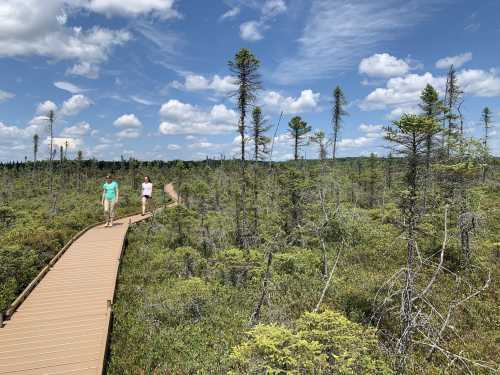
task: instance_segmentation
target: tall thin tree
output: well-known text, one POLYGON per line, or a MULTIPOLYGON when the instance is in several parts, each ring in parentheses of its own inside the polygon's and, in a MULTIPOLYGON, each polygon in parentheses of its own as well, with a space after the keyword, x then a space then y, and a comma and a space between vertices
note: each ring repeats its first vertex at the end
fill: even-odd
POLYGON ((491 127, 492 119, 492 115, 491 111, 489 107, 485 107, 482 112, 482 116, 481 117, 484 129, 484 134, 483 143, 485 159, 483 163, 482 180, 483 184, 486 180, 488 166, 489 146, 488 144, 489 130, 491 127))
POLYGON ((248 243, 247 238, 248 225, 246 205, 246 191, 247 181, 245 157, 246 129, 246 120, 248 109, 255 101, 257 92, 261 87, 260 77, 258 71, 260 66, 260 62, 249 49, 243 48, 236 53, 234 60, 228 62, 229 68, 233 76, 234 82, 237 88, 232 94, 237 100, 237 106, 239 113, 239 120, 238 129, 240 136, 241 153, 240 174, 240 195, 238 204, 237 215, 241 215, 241 220, 236 220, 238 224, 236 230, 237 241, 240 247, 247 248, 248 243))
POLYGON ((319 130, 314 133, 314 135, 310 137, 311 142, 312 142, 317 144, 319 149, 318 150, 318 156, 321 161, 325 160, 327 156, 326 143, 326 136, 324 132, 325 131, 319 130))
POLYGON ((294 148, 294 160, 299 160, 299 155, 300 149, 306 144, 307 140, 307 134, 311 131, 311 127, 299 116, 294 116, 289 123, 289 134, 293 140, 294 148))
POLYGON ((343 117, 347 115, 345 108, 347 104, 344 94, 340 86, 336 86, 333 93, 332 123, 333 131, 333 162, 336 158, 336 150, 338 138, 340 133, 340 129, 342 124, 343 117))
POLYGON ((268 146, 272 140, 264 134, 272 127, 266 125, 266 121, 263 117, 261 108, 257 106, 252 110, 251 137, 254 147, 253 158, 254 162, 253 169, 253 180, 252 184, 253 194, 252 208, 253 216, 253 225, 252 232, 254 238, 257 239, 258 227, 258 221, 259 193, 258 170, 258 165, 259 161, 263 160, 269 152, 268 146))
POLYGON ((422 158, 425 154, 425 145, 429 134, 435 134, 438 130, 438 126, 435 121, 424 116, 410 115, 404 114, 400 120, 393 123, 394 127, 387 127, 386 139, 397 145, 396 150, 405 157, 407 164, 405 180, 408 192, 402 202, 402 210, 405 216, 407 248, 407 254, 405 274, 405 284, 401 297, 401 332, 397 347, 398 359, 398 368, 400 372, 405 372, 406 361, 415 328, 413 317, 413 303, 415 291, 415 276, 416 227, 418 216, 417 201, 419 195, 419 170, 422 164, 422 158))
POLYGON ((38 134, 34 134, 33 139, 33 176, 34 178, 36 174, 37 162, 37 157, 39 146, 39 136, 38 134))
POLYGON ((444 137, 446 145, 446 155, 450 157, 451 145, 455 142, 457 135, 457 125, 456 121, 460 116, 456 113, 458 104, 462 93, 459 87, 456 71, 453 65, 451 65, 447 75, 447 78, 445 91, 445 114, 444 118, 447 124, 446 134, 444 137))

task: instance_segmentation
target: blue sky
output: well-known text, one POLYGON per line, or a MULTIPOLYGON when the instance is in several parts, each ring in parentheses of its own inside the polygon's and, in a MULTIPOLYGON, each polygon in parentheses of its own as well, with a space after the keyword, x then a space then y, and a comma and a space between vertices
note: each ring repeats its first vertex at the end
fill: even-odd
MULTIPOLYGON (((442 92, 448 66, 454 62, 464 95, 463 109, 467 135, 482 137, 480 114, 483 107, 490 106, 496 124, 491 131, 490 147, 495 154, 500 154, 500 135, 496 126, 500 121, 500 3, 496 0, 469 1, 395 0, 210 0, 1 0, 0 10, 0 161, 32 158, 32 138, 35 133, 46 143, 47 123, 44 117, 49 109, 56 110, 55 134, 58 145, 68 142, 70 158, 80 149, 88 157, 111 160, 132 156, 141 159, 197 159, 223 154, 227 157, 237 156, 237 117, 233 101, 228 95, 233 86, 226 63, 240 47, 249 47, 260 60, 263 87, 258 100, 270 125, 276 125, 281 111, 285 113, 275 141, 274 159, 288 159, 293 152, 285 131, 291 116, 299 115, 315 129, 323 129, 329 135, 331 92, 337 84, 342 86, 349 103, 339 145, 339 156, 365 155, 371 153, 386 154, 381 128, 402 113, 418 111, 418 94, 428 82, 442 92)), ((302 152, 307 157, 315 157, 317 152, 312 146, 302 152)), ((49 156, 46 144, 41 147, 40 158, 49 156)))

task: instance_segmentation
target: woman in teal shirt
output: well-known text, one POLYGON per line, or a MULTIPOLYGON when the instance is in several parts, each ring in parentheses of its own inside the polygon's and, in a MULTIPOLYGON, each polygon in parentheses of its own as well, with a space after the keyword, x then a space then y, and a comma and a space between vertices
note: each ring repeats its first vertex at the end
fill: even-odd
POLYGON ((103 189, 102 198, 101 202, 104 208, 105 219, 106 221, 105 227, 112 227, 113 225, 114 214, 115 206, 118 202, 119 194, 118 183, 115 181, 113 181, 111 175, 106 175, 106 181, 103 185, 103 189))

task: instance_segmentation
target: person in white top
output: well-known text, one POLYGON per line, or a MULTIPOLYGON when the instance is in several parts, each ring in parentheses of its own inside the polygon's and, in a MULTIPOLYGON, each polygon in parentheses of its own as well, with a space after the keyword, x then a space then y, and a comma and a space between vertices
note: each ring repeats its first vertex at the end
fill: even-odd
POLYGON ((150 179, 148 175, 144 177, 144 181, 142 184, 142 191, 141 195, 142 205, 142 215, 145 215, 148 202, 152 197, 153 184, 152 184, 150 179))

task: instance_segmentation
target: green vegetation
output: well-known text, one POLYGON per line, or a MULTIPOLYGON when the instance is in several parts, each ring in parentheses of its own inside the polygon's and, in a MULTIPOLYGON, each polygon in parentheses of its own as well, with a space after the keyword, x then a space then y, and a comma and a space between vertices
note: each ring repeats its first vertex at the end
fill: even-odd
MULTIPOLYGON (((312 134, 306 120, 296 116, 288 122, 294 160, 276 163, 267 160, 272 142, 262 109, 254 106, 260 89, 259 61, 248 49, 241 49, 228 66, 235 77, 241 152, 239 160, 207 160, 203 162, 140 162, 132 160, 113 163, 65 159, 61 148, 59 161, 2 165, 4 203, 0 208, 1 231, 0 300, 4 308, 73 233, 99 218, 99 179, 109 171, 119 176, 122 188, 122 212, 135 210, 139 202, 136 191, 142 174, 150 175, 157 188, 167 181, 173 181, 183 204, 160 212, 131 230, 119 277, 108 367, 109 374, 413 374, 486 374, 498 372, 498 305, 500 242, 500 184, 498 160, 489 153, 487 137, 493 114, 483 110, 484 140, 464 137, 461 93, 453 66, 449 72, 444 100, 430 85, 421 93, 421 114, 405 114, 384 129, 386 140, 394 149, 385 157, 340 158, 333 152, 329 161, 327 148, 336 145, 347 103, 340 87, 335 88, 331 137, 320 131, 312 134), (319 160, 303 160, 301 148, 311 142, 318 147, 319 160)), ((38 151, 38 140, 34 138, 34 160, 38 151)))

